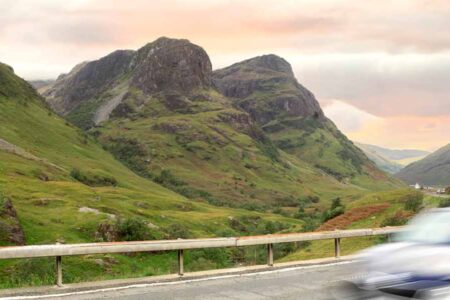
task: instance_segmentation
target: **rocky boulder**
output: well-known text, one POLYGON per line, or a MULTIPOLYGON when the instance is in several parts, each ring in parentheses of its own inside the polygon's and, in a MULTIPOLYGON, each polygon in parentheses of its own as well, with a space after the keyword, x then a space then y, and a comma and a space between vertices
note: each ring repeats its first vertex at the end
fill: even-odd
POLYGON ((4 244, 25 245, 25 235, 21 226, 18 219, 17 213, 10 199, 6 198, 0 198, 0 244, 4 244))

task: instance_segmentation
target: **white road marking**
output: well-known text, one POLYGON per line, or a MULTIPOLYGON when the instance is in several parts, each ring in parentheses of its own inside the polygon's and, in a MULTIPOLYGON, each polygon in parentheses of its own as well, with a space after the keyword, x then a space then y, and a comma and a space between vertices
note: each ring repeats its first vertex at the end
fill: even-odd
POLYGON ((23 296, 5 297, 1 297, 0 299, 8 300, 31 299, 40 299, 62 297, 80 295, 99 293, 123 290, 137 288, 142 288, 160 286, 165 286, 181 284, 207 281, 232 278, 257 276, 261 275, 281 273, 285 272, 308 269, 323 268, 333 266, 349 264, 356 262, 353 260, 345 261, 326 264, 303 266, 285 268, 274 270, 239 274, 223 275, 211 277, 199 278, 195 279, 160 282, 141 284, 136 284, 124 286, 82 291, 47 295, 23 296))

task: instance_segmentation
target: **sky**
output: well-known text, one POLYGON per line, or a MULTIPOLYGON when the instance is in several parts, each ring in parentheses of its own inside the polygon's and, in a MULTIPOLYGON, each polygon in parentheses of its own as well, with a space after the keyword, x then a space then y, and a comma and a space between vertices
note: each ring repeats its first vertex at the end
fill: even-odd
POLYGON ((79 62, 97 59, 117 49, 136 49, 161 36, 185 38, 203 47, 209 54, 214 68, 221 68, 238 61, 262 54, 274 53, 285 58, 291 63, 299 82, 315 94, 326 114, 352 140, 393 148, 414 148, 432 151, 450 142, 450 0, 382 0, 372 1, 350 0, 202 0, 131 0, 127 1, 105 0, 0 0, 0 61, 11 65, 19 75, 29 80, 55 78, 61 73, 66 73, 79 62))

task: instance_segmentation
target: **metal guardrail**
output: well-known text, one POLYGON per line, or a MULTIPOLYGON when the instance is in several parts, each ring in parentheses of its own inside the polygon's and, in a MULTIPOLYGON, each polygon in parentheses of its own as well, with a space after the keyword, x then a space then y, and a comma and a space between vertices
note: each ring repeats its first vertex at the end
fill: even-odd
POLYGON ((277 234, 254 236, 219 238, 189 239, 146 241, 124 242, 96 243, 68 244, 43 245, 23 246, 14 246, 0 247, 0 259, 34 258, 41 257, 56 257, 56 282, 57 286, 62 286, 62 256, 67 256, 99 254, 143 252, 153 252, 174 250, 178 251, 178 275, 183 276, 183 250, 211 248, 236 247, 259 245, 267 245, 267 264, 273 267, 273 244, 293 242, 335 239, 335 257, 339 259, 340 253, 340 238, 363 237, 381 235, 387 235, 389 239, 391 234, 400 232, 403 227, 383 227, 385 228, 344 230, 320 232, 277 234))

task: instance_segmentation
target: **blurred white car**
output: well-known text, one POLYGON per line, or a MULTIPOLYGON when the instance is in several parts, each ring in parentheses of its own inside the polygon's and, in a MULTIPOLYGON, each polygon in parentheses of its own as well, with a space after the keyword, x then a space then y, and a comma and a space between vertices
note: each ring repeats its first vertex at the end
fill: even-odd
POLYGON ((365 251, 360 254, 363 273, 347 285, 349 293, 348 299, 450 299, 450 208, 433 209, 419 215, 412 220, 403 232, 394 237, 395 242, 378 246, 365 251))

